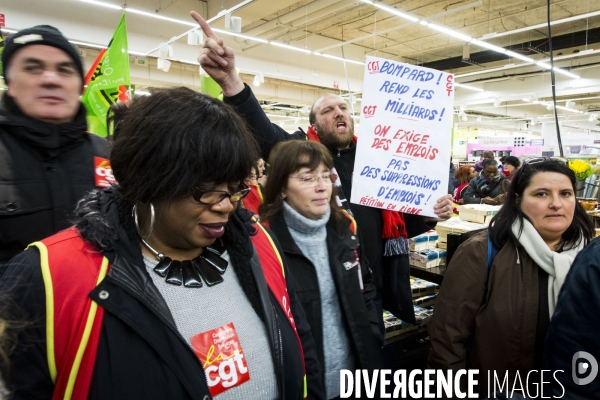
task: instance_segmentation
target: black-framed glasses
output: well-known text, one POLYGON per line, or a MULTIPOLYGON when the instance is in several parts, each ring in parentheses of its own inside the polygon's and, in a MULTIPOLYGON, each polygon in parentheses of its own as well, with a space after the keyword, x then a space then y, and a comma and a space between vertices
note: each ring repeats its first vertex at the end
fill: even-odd
POLYGON ((217 190, 213 189, 207 190, 197 187, 193 187, 191 190, 191 194, 194 200, 199 203, 207 205, 213 205, 219 203, 228 197, 231 203, 236 203, 242 199, 247 196, 251 189, 245 184, 241 183, 238 188, 235 192, 230 192, 222 190, 217 190))

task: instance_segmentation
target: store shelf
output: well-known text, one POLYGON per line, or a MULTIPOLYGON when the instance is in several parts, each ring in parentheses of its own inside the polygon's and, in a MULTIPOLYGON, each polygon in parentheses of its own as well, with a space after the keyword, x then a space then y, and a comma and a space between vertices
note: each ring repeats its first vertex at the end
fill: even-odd
POLYGON ((432 268, 426 269, 411 266, 410 269, 411 276, 422 279, 441 285, 446 271, 446 266, 440 266, 432 268))

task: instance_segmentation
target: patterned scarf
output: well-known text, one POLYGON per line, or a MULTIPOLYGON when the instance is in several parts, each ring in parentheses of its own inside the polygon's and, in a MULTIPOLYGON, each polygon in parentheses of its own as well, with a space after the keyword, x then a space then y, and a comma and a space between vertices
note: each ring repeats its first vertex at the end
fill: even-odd
POLYGON ((498 172, 494 176, 490 177, 484 177, 482 172, 477 179, 476 184, 477 189, 481 196, 482 197, 487 197, 496 186, 503 180, 505 176, 502 173, 498 172))
MULTIPOLYGON (((384 256, 390 256, 410 253, 403 214, 399 212, 381 209, 383 223, 382 238, 385 239, 384 256)), ((336 196, 336 202, 339 207, 343 207, 352 214, 349 207, 349 203, 345 197, 342 189, 340 180, 336 178, 334 185, 338 188, 336 196)), ((306 132, 307 140, 315 141, 320 143, 320 138, 310 125, 306 132)), ((356 146, 357 140, 357 136, 352 137, 353 142, 356 146)), ((337 176, 335 169, 331 172, 337 176)))

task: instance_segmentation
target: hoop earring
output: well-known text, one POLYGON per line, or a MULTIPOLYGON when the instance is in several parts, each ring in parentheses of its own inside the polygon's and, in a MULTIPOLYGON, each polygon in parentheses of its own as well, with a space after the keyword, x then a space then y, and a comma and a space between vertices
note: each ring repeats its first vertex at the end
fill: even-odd
POLYGON ((152 234, 155 220, 155 215, 154 208, 152 203, 150 203, 150 217, 151 219, 150 224, 151 224, 149 232, 145 235, 143 235, 139 226, 137 211, 136 205, 133 206, 132 211, 132 215, 134 218, 135 227, 137 232, 142 239, 146 239, 152 234))

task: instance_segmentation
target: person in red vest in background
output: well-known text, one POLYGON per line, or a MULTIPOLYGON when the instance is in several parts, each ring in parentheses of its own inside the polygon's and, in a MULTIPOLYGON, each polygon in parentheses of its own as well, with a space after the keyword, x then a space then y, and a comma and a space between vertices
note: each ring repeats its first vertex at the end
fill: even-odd
POLYGON ((16 333, 16 348, 9 357, 10 370, 5 379, 12 399, 57 398, 90 399, 295 399, 323 399, 321 373, 312 336, 278 246, 264 227, 253 222, 251 214, 237 204, 249 193, 244 181, 258 156, 255 143, 242 120, 232 108, 215 99, 186 88, 158 90, 133 102, 114 125, 117 131, 111 153, 112 166, 118 185, 88 193, 78 204, 73 227, 34 244, 13 259, 1 272, 0 289, 4 300, 9 302, 15 320, 32 321, 16 333))
MULTIPOLYGON (((258 181, 259 175, 257 171, 259 171, 258 163, 256 166, 252 167, 251 172, 247 179, 243 182, 251 189, 248 194, 242 201, 243 206, 247 209, 253 212, 253 213, 257 219, 259 212, 258 210, 263 201, 262 188, 258 181)), ((263 163, 264 166, 264 160, 263 163)))

